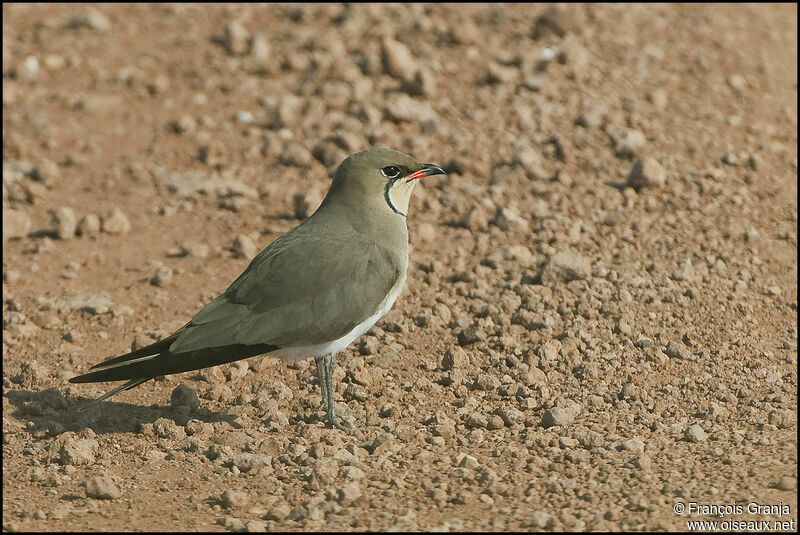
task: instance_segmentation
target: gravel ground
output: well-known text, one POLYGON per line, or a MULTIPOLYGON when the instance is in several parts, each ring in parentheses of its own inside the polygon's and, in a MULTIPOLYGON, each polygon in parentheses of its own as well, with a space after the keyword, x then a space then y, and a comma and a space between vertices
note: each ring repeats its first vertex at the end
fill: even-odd
POLYGON ((3 530, 681 530, 688 519, 796 521, 797 496, 797 6, 728 5, 283 5, 3 5, 3 530), (389 146, 443 166, 448 173, 417 186, 408 219, 412 248, 407 286, 389 315, 338 357, 336 397, 359 427, 352 435, 322 425, 314 367, 262 358, 156 380, 83 413, 76 410, 111 385, 69 385, 66 379, 104 358, 155 341, 180 326, 238 275, 258 251, 314 211, 329 186, 329 175, 346 155, 373 145, 389 146), (689 503, 745 506, 743 513, 688 509, 689 503))

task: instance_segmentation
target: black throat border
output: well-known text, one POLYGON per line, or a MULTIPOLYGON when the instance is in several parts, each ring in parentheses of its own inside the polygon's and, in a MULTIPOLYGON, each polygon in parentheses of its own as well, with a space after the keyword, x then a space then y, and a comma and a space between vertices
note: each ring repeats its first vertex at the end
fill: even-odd
POLYGON ((398 179, 393 179, 387 182, 384 193, 385 199, 390 208, 396 213, 406 218, 407 214, 396 208, 392 202, 390 194, 390 190, 394 185, 398 179))

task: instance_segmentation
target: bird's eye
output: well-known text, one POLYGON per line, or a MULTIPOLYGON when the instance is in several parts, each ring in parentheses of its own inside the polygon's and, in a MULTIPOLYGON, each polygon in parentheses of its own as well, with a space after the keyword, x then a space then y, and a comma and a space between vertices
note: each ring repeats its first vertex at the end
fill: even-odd
POLYGON ((399 177, 401 172, 400 168, 396 166, 391 165, 383 168, 380 170, 385 177, 393 179, 399 177))

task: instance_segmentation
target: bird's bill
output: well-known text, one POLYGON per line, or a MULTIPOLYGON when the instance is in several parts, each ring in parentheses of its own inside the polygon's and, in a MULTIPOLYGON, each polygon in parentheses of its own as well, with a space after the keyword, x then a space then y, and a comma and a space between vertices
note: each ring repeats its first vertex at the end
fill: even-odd
POLYGON ((423 164, 422 168, 407 176, 406 179, 408 181, 416 179, 420 179, 428 176, 437 175, 442 175, 446 173, 439 167, 435 165, 431 164, 423 164))

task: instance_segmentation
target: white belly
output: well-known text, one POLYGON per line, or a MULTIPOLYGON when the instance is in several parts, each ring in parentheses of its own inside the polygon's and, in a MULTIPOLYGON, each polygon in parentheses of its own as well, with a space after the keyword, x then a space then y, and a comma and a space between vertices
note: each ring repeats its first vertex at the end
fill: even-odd
POLYGON ((333 355, 341 351, 351 344, 354 340, 367 331, 382 317, 388 312, 401 292, 405 279, 405 272, 386 297, 374 314, 355 327, 349 332, 340 338, 329 342, 306 346, 283 347, 267 354, 277 356, 284 360, 292 360, 297 361, 329 354, 333 355))

